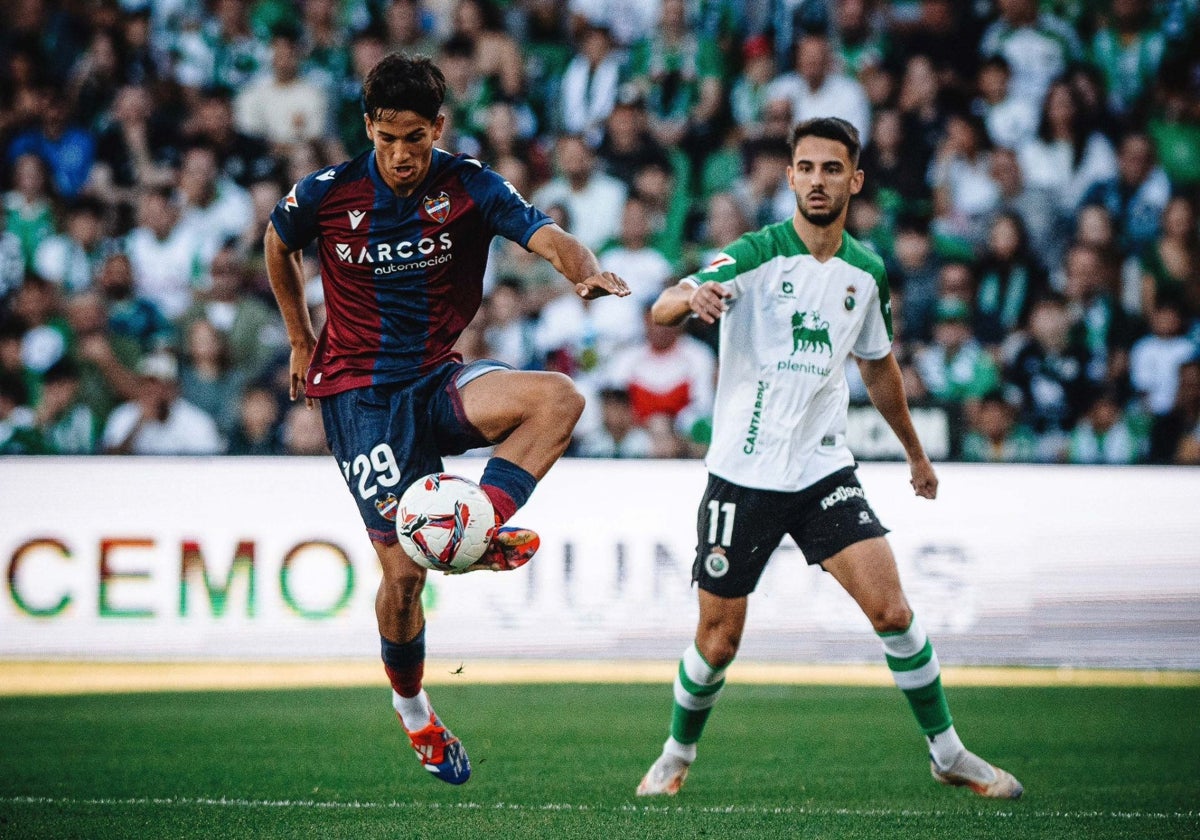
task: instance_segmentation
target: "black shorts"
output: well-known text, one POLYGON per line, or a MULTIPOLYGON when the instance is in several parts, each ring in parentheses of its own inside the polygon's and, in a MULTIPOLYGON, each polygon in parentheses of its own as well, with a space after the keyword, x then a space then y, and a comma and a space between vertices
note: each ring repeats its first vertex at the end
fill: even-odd
POLYGON ((746 488, 710 474, 707 488, 697 514, 698 543, 692 578, 703 590, 724 597, 741 597, 753 592, 769 559, 786 534, 792 536, 810 565, 820 564, 853 543, 888 534, 868 504, 853 467, 847 467, 798 492, 783 492, 746 488))

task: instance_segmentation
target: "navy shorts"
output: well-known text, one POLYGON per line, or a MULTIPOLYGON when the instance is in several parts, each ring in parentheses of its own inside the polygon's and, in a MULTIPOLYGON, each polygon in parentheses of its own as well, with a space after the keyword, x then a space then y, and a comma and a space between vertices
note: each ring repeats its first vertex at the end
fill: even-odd
POLYGON ((466 419, 459 390, 475 378, 493 371, 512 369, 506 364, 490 360, 481 360, 469 363, 447 362, 417 380, 399 384, 385 384, 352 389, 320 400, 327 442, 355 499, 371 540, 387 544, 396 543, 395 521, 398 498, 417 478, 443 469, 442 456, 455 455, 491 443, 466 419))
POLYGON ((704 590, 726 598, 746 596, 755 589, 767 563, 786 533, 793 537, 810 565, 820 564, 855 542, 886 535, 889 531, 881 524, 867 502, 853 467, 844 468, 798 492, 781 492, 742 487, 711 474, 698 514, 698 544, 692 579, 704 590))

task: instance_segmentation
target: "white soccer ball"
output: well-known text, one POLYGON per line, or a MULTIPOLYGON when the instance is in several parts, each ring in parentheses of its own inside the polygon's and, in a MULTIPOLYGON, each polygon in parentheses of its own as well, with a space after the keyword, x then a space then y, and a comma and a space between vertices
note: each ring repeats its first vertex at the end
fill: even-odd
POLYGON ((496 527, 494 510, 490 500, 478 484, 460 476, 443 473, 434 473, 417 480, 400 497, 397 508, 396 525, 400 547, 413 561, 429 569, 444 571, 464 569, 480 559, 487 548, 496 527))

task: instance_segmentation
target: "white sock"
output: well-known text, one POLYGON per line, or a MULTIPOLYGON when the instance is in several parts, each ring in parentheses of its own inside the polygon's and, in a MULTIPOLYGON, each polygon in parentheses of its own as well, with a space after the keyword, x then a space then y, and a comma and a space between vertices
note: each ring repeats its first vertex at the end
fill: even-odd
POLYGON ((432 712, 426 693, 423 689, 414 697, 408 698, 403 697, 393 690, 393 707, 400 716, 404 726, 409 731, 417 731, 429 725, 432 712))
POLYGON ((663 753, 677 758, 689 764, 695 761, 698 746, 694 743, 690 744, 684 744, 669 736, 663 747, 663 753))
POLYGON ((952 725, 950 728, 934 736, 927 736, 931 757, 940 770, 947 770, 965 749, 965 747, 952 725))

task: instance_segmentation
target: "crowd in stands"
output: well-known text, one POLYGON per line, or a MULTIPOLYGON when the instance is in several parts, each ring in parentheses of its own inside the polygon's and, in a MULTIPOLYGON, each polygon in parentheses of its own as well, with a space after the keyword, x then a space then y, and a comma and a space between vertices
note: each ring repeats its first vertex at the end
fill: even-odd
MULTIPOLYGON (((600 255, 633 289, 632 299, 581 301, 548 264, 507 240, 494 242, 482 312, 461 339, 462 354, 569 373, 590 398, 571 453, 599 457, 697 457, 709 439, 717 334, 695 321, 678 330, 652 325, 645 311, 661 289, 705 265, 740 233, 792 216, 796 202, 785 181, 788 132, 799 119, 835 114, 857 126, 867 186, 852 203, 848 229, 886 260, 892 292, 896 351, 913 404, 943 407, 955 421, 952 456, 971 461, 1200 464, 1200 2, 1193 0, 572 0, 21 0, 7 5, 0 43, 0 453, 318 454, 327 452, 319 414, 287 401, 287 341, 265 277, 261 242, 268 215, 301 175, 368 150, 359 99, 364 73, 391 50, 428 54, 444 69, 448 84, 446 150, 478 156, 600 255)), ((318 265, 308 258, 308 297, 318 326, 323 316, 318 265)), ((853 400, 867 396, 850 363, 853 400)))

